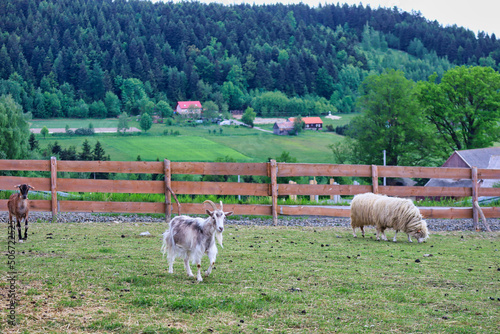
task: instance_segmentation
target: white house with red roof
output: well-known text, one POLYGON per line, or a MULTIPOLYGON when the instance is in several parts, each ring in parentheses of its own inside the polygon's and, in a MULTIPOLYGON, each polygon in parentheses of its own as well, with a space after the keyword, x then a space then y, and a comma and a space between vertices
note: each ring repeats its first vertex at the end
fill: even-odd
POLYGON ((175 111, 179 114, 202 113, 202 106, 200 102, 201 101, 178 101, 177 104, 175 111))
MULTIPOLYGON (((322 121, 320 117, 302 117, 302 120, 305 124, 305 129, 318 130, 322 129, 323 122, 322 121)), ((295 118, 293 117, 292 117, 287 120, 294 123, 295 118)))

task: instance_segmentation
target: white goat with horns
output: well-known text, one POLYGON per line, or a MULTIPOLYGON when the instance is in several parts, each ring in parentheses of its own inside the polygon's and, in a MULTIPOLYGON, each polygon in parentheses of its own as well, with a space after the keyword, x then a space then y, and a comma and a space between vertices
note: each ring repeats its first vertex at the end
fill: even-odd
POLYGON ((224 212, 221 200, 219 210, 211 200, 207 200, 203 203, 209 203, 214 211, 206 210, 206 212, 209 216, 205 219, 186 216, 178 216, 171 220, 169 227, 163 234, 163 244, 161 250, 163 255, 167 254, 167 259, 169 263, 169 273, 173 273, 173 263, 176 257, 180 257, 184 258, 184 265, 189 277, 194 277, 189 264, 189 260, 198 267, 197 278, 198 281, 202 281, 201 272, 201 260, 205 252, 208 256, 210 264, 206 272, 206 277, 210 274, 215 263, 218 250, 216 245, 215 238, 222 247, 222 233, 224 229, 224 221, 226 217, 232 215, 234 212, 224 212))

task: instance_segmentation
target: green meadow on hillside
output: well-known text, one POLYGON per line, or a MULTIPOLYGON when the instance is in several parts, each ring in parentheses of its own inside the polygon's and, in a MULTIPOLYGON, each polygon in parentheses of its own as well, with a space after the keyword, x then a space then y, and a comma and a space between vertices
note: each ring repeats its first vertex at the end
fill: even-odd
MULTIPOLYGON (((156 124, 146 133, 121 135, 116 133, 106 134, 98 134, 89 137, 79 136, 68 136, 64 134, 50 135, 45 138, 38 134, 37 137, 42 148, 56 141, 64 148, 75 146, 79 152, 84 139, 88 139, 93 148, 98 139, 112 160, 125 161, 136 160, 139 155, 143 161, 161 160, 166 158, 173 161, 213 161, 218 158, 230 157, 238 162, 267 162, 269 158, 279 157, 283 151, 287 151, 301 163, 332 163, 332 151, 328 146, 342 141, 343 137, 331 132, 317 131, 304 131, 297 136, 278 136, 271 133, 249 128, 236 126, 200 125, 195 127, 187 126, 167 126, 163 124, 156 124), (176 131, 180 135, 173 135, 176 131)), ((79 120, 71 119, 57 119, 53 120, 33 120, 30 128, 40 128, 45 125, 49 128, 82 127, 86 128, 90 122, 94 128, 105 127, 116 127, 118 120, 108 119, 104 120, 92 119, 79 120)), ((354 116, 348 115, 339 120, 325 119, 325 125, 330 124, 337 126, 346 124, 354 116)), ((140 128, 137 122, 131 121, 128 126, 140 128)), ((272 128, 272 124, 266 127, 272 128)))

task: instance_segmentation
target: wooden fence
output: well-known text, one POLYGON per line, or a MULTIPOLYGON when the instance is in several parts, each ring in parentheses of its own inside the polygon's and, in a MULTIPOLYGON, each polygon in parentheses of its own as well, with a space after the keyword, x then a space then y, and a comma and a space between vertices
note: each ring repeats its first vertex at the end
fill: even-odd
MULTIPOLYGON (((319 164, 281 163, 272 160, 268 163, 222 163, 200 162, 172 162, 166 159, 162 162, 120 161, 57 161, 54 157, 50 160, 0 160, 0 171, 39 171, 50 172, 50 177, 26 177, 0 176, 0 189, 13 189, 17 184, 28 183, 40 191, 50 191, 51 200, 31 200, 32 211, 50 211, 54 220, 59 212, 139 213, 165 213, 167 222, 177 209, 176 203, 172 203, 171 194, 167 190, 169 186, 176 194, 205 195, 216 195, 269 196, 273 203, 269 205, 237 204, 225 204, 223 208, 241 215, 271 215, 276 225, 279 216, 296 215, 314 215, 338 217, 349 217, 350 211, 349 206, 280 205, 277 196, 302 195, 353 195, 361 193, 370 192, 402 197, 430 197, 439 196, 472 197, 473 203, 481 196, 500 196, 500 188, 481 188, 479 181, 483 179, 500 179, 500 169, 457 168, 319 164), (57 191, 65 192, 138 193, 165 194, 165 202, 120 202, 60 200, 57 191), (473 187, 379 186, 379 179, 384 177, 471 179, 473 187), (164 174, 164 181, 81 179, 59 177, 57 172, 135 173, 164 174), (224 182, 205 182, 171 181, 174 174, 213 175, 246 175, 267 176, 271 179, 269 184, 224 182), (300 184, 277 183, 277 178, 296 177, 296 176, 359 177, 371 178, 372 185, 300 184)), ((473 218, 477 228, 479 214, 483 213, 486 218, 500 218, 500 207, 485 207, 481 209, 473 207, 420 207, 422 214, 427 218, 473 218)), ((181 203, 182 214, 201 214, 206 212, 202 203, 181 203)), ((0 211, 7 211, 7 200, 0 200, 0 211)))

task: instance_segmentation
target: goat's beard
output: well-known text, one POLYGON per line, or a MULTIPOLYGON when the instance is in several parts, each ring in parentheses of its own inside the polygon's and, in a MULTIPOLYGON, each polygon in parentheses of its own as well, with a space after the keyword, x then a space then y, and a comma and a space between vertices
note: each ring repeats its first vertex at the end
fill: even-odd
POLYGON ((223 237, 222 232, 218 232, 218 230, 215 234, 216 238, 218 242, 221 246, 223 249, 223 237))

